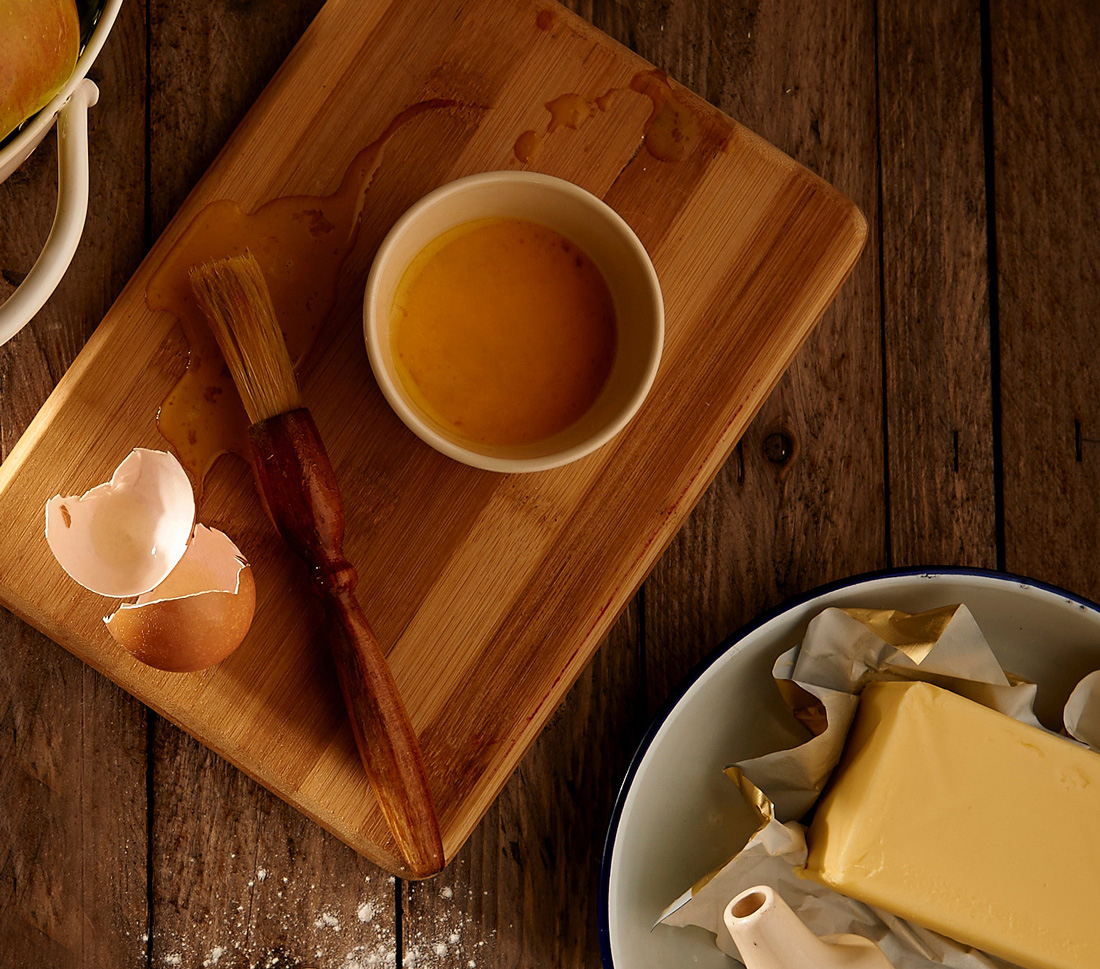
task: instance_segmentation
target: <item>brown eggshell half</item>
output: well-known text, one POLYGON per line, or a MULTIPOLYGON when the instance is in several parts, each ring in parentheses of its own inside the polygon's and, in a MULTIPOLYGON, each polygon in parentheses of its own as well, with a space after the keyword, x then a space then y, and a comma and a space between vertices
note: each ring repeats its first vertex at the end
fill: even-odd
POLYGON ((135 603, 125 604, 104 620, 112 637, 143 663, 169 672, 193 672, 216 664, 232 653, 242 642, 252 622, 255 606, 255 584, 252 571, 230 540, 221 532, 198 525, 191 545, 174 571, 155 589, 138 598, 135 603))

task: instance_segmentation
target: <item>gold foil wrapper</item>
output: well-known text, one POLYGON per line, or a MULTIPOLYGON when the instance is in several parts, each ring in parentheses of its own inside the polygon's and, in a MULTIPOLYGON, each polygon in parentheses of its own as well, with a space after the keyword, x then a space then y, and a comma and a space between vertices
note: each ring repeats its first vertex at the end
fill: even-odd
MULTIPOLYGON (((770 822, 774 821, 774 807, 772 802, 763 792, 744 776, 743 772, 736 766, 726 767, 724 772, 737 786, 745 800, 757 816, 758 824, 749 840, 757 837, 770 822)), ((705 875, 691 887, 692 894, 696 894, 704 888, 707 884, 721 869, 717 869, 705 875)))
POLYGON ((932 650, 959 609, 959 605, 948 605, 919 614, 910 614, 894 610, 842 609, 845 613, 863 624, 886 643, 901 651, 916 664, 920 664, 932 650))
POLYGON ((791 680, 777 679, 776 685, 783 699, 790 708, 793 715, 812 735, 817 736, 825 732, 828 725, 827 707, 821 700, 791 680))

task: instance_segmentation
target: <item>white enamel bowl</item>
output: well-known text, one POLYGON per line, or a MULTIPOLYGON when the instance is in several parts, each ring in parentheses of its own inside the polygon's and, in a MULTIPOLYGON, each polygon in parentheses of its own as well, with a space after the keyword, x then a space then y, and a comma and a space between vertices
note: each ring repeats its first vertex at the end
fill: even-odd
POLYGON ((56 288, 72 260, 82 233, 87 213, 89 190, 88 134, 87 111, 98 99, 98 88, 86 76, 102 48, 119 12, 123 0, 103 0, 96 24, 79 57, 73 72, 56 96, 0 147, 0 182, 6 180, 29 156, 45 137, 56 118, 58 129, 58 201, 53 225, 36 263, 19 286, 0 307, 0 346, 8 341, 33 318, 56 288))
POLYGON ((790 718, 770 676, 774 658, 799 642, 809 619, 828 606, 895 608, 912 613, 962 601, 971 609, 1003 667, 1038 684, 1037 712, 1044 725, 1060 727, 1064 704, 1077 681, 1100 666, 1100 606, 1039 582, 987 570, 896 571, 855 577, 811 592, 734 635, 701 665, 650 727, 633 760, 619 794, 605 844, 599 906, 601 946, 605 969, 730 968, 736 964, 715 947, 712 936, 698 928, 653 927, 661 911, 700 877, 726 861, 751 833, 755 822, 722 769, 730 763, 799 742, 787 727, 790 718))

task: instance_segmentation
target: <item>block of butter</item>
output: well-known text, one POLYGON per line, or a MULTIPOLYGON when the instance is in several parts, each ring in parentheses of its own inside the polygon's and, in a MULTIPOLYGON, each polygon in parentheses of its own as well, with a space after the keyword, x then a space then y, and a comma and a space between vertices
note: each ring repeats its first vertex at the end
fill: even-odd
POLYGON ((1100 965, 1100 754, 927 683, 883 682, 866 686, 840 763, 819 803, 808 834, 809 855, 805 874, 849 896, 1030 969, 1098 969, 1100 965))

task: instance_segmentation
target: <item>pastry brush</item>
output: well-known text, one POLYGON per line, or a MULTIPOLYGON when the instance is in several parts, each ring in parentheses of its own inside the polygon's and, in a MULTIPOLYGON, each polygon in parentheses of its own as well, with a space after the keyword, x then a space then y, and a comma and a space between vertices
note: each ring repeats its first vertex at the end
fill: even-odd
POLYGON ((257 482, 269 516, 288 545, 311 566, 312 580, 324 603, 329 644, 361 759, 383 813, 411 874, 423 878, 440 870, 445 863, 438 824, 418 742, 382 650, 354 594, 358 574, 343 554, 344 513, 335 475, 310 412, 302 406, 295 375, 263 274, 251 251, 240 255, 212 261, 190 269, 191 289, 217 340, 250 420, 249 436, 257 482))

